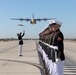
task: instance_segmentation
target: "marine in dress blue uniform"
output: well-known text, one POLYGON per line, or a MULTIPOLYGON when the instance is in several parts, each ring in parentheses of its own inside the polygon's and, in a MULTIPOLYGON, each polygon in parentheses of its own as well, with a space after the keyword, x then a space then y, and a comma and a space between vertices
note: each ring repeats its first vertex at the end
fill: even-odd
POLYGON ((24 30, 22 35, 22 32, 18 33, 17 34, 19 42, 19 50, 18 55, 21 56, 22 56, 22 51, 23 41, 22 37, 25 35, 25 31, 24 30))
POLYGON ((50 45, 54 46, 53 47, 54 53, 53 51, 52 62, 51 74, 49 75, 63 75, 63 69, 65 57, 64 52, 64 45, 63 40, 64 42, 64 36, 62 32, 61 33, 60 28, 62 23, 60 21, 56 20, 51 20, 49 27, 50 25, 51 27, 53 32, 53 36, 52 34, 50 45), (56 53, 55 54, 55 52, 56 52, 56 53))

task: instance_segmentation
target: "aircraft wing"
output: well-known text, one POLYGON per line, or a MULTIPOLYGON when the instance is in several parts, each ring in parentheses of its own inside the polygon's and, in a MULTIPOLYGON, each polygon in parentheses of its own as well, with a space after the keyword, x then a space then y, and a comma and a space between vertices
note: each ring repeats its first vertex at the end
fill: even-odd
POLYGON ((27 21, 31 21, 31 19, 27 18, 26 19, 22 18, 11 18, 11 20, 18 20, 23 21, 23 20, 27 21))
POLYGON ((57 19, 55 18, 38 18, 34 20, 39 21, 44 20, 44 21, 48 20, 57 19))

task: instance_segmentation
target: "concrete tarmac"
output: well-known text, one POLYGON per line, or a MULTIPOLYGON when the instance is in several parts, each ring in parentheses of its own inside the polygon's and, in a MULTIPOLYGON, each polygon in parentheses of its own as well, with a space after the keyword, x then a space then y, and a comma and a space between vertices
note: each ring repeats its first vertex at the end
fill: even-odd
POLYGON ((65 41, 64 42, 64 46, 65 58, 64 71, 64 75, 76 75, 76 41, 71 40, 67 40, 65 41))
MULTIPOLYGON (((7 41, 9 42, 5 41, 6 42, 0 41, 0 75, 44 75, 44 71, 39 58, 38 51, 37 47, 36 42, 35 40, 26 40, 24 41, 23 50, 23 55, 22 57, 18 56, 18 52, 19 50, 18 45, 18 41, 7 41)), ((64 71, 64 75, 76 75, 76 41, 64 41, 64 46, 65 58, 64 71)))
POLYGON ((43 68, 40 64, 39 57, 38 56, 38 52, 36 44, 36 41, 32 40, 26 40, 28 41, 24 41, 23 50, 23 56, 18 56, 18 52, 19 50, 18 45, 18 41, 12 41, 4 42, 0 42, 0 75, 44 75, 43 68))

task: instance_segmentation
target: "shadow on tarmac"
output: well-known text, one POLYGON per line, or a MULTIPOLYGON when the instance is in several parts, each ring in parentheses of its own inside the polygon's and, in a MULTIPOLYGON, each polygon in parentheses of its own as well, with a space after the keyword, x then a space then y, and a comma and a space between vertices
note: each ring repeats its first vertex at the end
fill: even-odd
POLYGON ((24 61, 15 60, 5 59, 0 59, 0 60, 4 61, 15 62, 19 63, 28 64, 36 67, 40 69, 41 75, 44 75, 43 67, 39 64, 30 62, 24 61))

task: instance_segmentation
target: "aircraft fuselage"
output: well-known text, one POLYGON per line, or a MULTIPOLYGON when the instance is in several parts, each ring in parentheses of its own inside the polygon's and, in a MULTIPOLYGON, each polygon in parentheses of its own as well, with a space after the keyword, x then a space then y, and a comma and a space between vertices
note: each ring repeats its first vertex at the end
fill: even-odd
POLYGON ((29 22, 32 24, 36 24, 36 20, 34 19, 33 19, 29 22))

